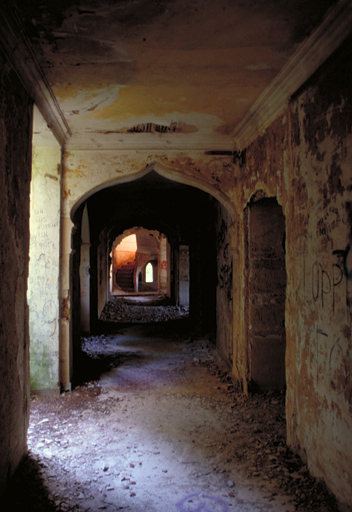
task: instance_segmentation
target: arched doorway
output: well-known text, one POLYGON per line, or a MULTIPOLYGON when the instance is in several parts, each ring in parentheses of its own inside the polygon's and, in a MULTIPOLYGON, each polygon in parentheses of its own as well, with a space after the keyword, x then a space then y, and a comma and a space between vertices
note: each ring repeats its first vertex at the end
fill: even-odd
POLYGON ((147 229, 141 226, 137 226, 126 230, 113 241, 111 253, 110 290, 112 295, 134 294, 151 293, 164 295, 170 298, 170 282, 169 263, 170 245, 166 235, 156 230, 147 229))
POLYGON ((247 208, 247 241, 246 245, 247 259, 247 310, 249 369, 251 388, 264 390, 283 389, 285 385, 285 353, 286 345, 285 322, 286 273, 285 260, 285 219, 281 207, 274 198, 263 198, 257 201, 253 201, 247 208))
MULTIPOLYGON (((73 218, 75 226, 73 233, 73 261, 79 258, 80 253, 82 212, 86 210, 89 221, 90 255, 90 324, 92 333, 100 329, 99 318, 110 293, 111 252, 115 239, 136 226, 149 230, 165 234, 170 245, 170 256, 167 262, 170 273, 170 296, 176 305, 189 304, 189 318, 193 336, 206 336, 215 340, 217 328, 217 295, 216 290, 218 285, 217 266, 217 216, 220 208, 219 201, 208 193, 186 184, 172 181, 152 171, 136 180, 115 185, 101 189, 87 198, 75 211, 73 218)), ((73 346, 79 348, 81 332, 78 319, 79 309, 73 302, 72 315, 72 332, 73 346)), ((79 272, 74 272, 71 276, 73 290, 80 288, 79 272)), ((225 319, 222 309, 220 321, 232 326, 232 316, 225 319)), ((77 268, 77 264, 72 263, 72 268, 77 268)), ((73 374, 77 365, 74 361, 73 374)))

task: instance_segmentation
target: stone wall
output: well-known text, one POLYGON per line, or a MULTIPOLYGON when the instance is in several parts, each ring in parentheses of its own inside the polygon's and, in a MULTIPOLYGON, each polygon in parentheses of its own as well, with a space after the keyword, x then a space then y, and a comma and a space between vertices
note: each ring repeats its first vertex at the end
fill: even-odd
POLYGON ((31 166, 32 103, 10 66, 0 52, 0 231, 0 267, 1 271, 0 286, 0 460, 0 495, 26 450, 26 435, 28 423, 29 405, 29 347, 27 293, 29 238, 29 201, 31 166))
POLYGON ((350 44, 345 52, 335 56, 292 105, 292 179, 287 211, 290 221, 290 236, 287 241, 288 245, 289 288, 287 306, 287 377, 289 390, 287 404, 288 438, 290 444, 306 458, 313 473, 323 478, 341 501, 352 503, 352 400, 351 283, 350 246, 352 239, 352 138, 351 133, 352 115, 350 44))

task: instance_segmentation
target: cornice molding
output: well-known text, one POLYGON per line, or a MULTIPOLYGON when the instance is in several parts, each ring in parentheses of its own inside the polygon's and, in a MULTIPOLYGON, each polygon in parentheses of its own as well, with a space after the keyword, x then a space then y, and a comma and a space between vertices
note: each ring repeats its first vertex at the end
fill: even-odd
POLYGON ((283 112, 292 96, 333 53, 352 32, 352 0, 340 0, 328 13, 323 22, 298 49, 272 82, 252 106, 237 126, 232 135, 233 137, 235 150, 242 151, 252 142, 283 112))
POLYGON ((24 33, 14 7, 10 2, 5 2, 0 11, 0 43, 8 60, 13 67, 21 82, 32 98, 47 123, 62 148, 71 134, 69 127, 63 114, 41 68, 36 59, 30 43, 24 33))

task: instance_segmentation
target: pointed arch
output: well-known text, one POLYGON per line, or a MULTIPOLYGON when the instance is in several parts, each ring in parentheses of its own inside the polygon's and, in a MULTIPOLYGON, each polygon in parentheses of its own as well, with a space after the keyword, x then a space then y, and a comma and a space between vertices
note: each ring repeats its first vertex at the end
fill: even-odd
POLYGON ((154 281, 154 277, 153 266, 151 262, 148 262, 145 268, 145 270, 146 278, 145 276, 146 283, 151 283, 154 281))
POLYGON ((146 176, 150 173, 154 172, 169 181, 189 186, 200 190, 209 194, 219 201, 231 215, 233 217, 235 213, 234 205, 228 196, 217 187, 212 186, 207 180, 180 172, 180 171, 163 165, 155 161, 152 163, 148 164, 143 168, 140 171, 117 178, 108 182, 101 183, 100 185, 89 190, 78 199, 71 209, 71 219, 73 219, 77 210, 88 198, 100 191, 110 187, 135 181, 140 179, 146 176))

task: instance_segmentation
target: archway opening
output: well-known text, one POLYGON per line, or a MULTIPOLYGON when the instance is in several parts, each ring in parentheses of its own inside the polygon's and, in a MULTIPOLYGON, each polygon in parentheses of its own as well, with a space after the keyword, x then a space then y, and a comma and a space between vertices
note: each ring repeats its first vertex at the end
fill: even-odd
MULTIPOLYGON (((191 336, 202 337, 215 341, 217 334, 216 291, 218 283, 217 268, 217 217, 220 206, 218 199, 198 188, 168 179, 153 170, 138 179, 104 188, 91 195, 75 209, 72 219, 75 225, 73 236, 72 271, 71 275, 73 292, 81 288, 80 276, 84 275, 84 279, 89 279, 90 301, 90 333, 102 332, 104 328, 102 314, 105 307, 116 294, 117 289, 112 288, 114 251, 118 243, 124 236, 135 233, 138 241, 138 230, 143 230, 143 237, 155 233, 165 241, 164 255, 160 251, 157 256, 144 259, 136 272, 135 281, 136 291, 127 293, 143 293, 141 285, 150 286, 145 277, 146 265, 150 262, 153 266, 153 283, 157 281, 160 289, 160 276, 163 272, 167 275, 166 286, 170 305, 187 310, 187 322, 191 336), (79 272, 79 262, 83 214, 86 210, 85 218, 89 220, 89 272, 79 272)), ((81 335, 86 333, 82 331, 79 318, 80 310, 78 306, 79 293, 73 293, 72 300, 72 331, 73 353, 79 355, 81 335)), ((74 357, 73 370, 74 375, 80 362, 80 357, 74 357)), ((225 320, 229 325, 233 318, 229 318, 225 320)), ((133 302, 130 296, 127 301, 133 302)))
POLYGON ((128 293, 136 291, 134 286, 136 270, 137 240, 136 234, 131 234, 126 236, 120 241, 112 252, 111 287, 112 292, 117 291, 124 293, 128 293))
POLYGON ((115 296, 126 295, 158 294, 166 297, 170 297, 170 277, 169 268, 170 246, 166 235, 157 230, 152 230, 139 226, 126 230, 114 240, 110 256, 111 260, 110 281, 110 286, 111 294, 115 296))

